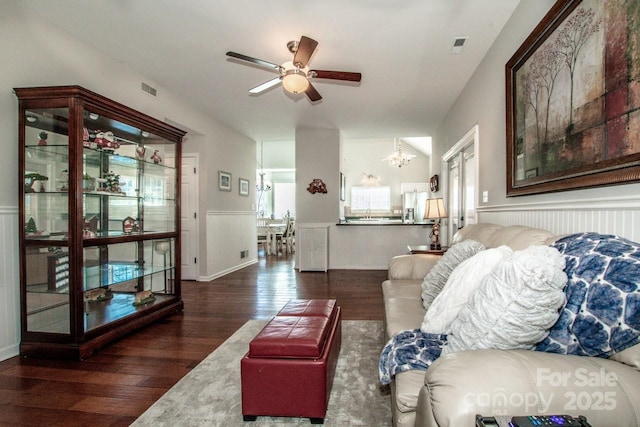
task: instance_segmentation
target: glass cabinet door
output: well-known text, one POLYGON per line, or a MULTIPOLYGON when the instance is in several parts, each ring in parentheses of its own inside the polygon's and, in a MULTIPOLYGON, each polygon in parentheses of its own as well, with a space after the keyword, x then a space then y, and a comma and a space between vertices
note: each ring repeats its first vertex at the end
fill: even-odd
POLYGON ((69 294, 70 285, 68 244, 69 204, 69 149, 68 126, 69 109, 65 108, 52 108, 50 109, 34 109, 25 111, 24 124, 24 174, 23 193, 25 258, 25 299, 27 327, 28 331, 59 333, 68 334, 70 329, 69 294))
POLYGON ((82 151, 83 185, 83 279, 85 332, 141 311, 153 304, 169 299, 174 295, 175 267, 175 238, 153 239, 153 234, 176 232, 176 143, 89 110, 84 112, 82 151), (149 236, 149 240, 122 241, 117 239, 129 236, 149 236))

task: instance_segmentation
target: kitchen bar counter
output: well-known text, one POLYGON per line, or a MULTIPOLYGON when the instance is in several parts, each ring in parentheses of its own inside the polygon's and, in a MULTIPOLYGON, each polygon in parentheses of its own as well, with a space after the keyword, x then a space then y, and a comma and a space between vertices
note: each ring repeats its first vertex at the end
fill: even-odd
POLYGON ((434 222, 426 223, 428 222, 420 223, 405 223, 400 220, 348 220, 346 221, 342 221, 336 224, 338 226, 432 226, 434 222))
POLYGON ((405 224, 401 222, 390 223, 378 221, 357 222, 356 221, 333 225, 329 227, 329 269, 387 269, 389 261, 395 256, 407 254, 407 245, 423 245, 429 243, 432 224, 405 224))

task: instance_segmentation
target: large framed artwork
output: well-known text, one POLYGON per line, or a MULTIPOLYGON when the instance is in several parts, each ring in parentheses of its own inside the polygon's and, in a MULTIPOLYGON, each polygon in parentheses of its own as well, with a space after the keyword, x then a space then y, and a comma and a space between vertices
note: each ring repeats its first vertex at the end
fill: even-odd
POLYGON ((640 0, 559 0, 506 64, 507 196, 515 196, 640 181, 640 0))

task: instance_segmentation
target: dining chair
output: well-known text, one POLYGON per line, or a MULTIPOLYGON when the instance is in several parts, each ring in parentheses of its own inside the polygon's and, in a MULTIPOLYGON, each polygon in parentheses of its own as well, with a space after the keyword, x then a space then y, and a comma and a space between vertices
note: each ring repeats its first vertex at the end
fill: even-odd
POLYGON ((295 220, 291 218, 287 218, 286 225, 284 230, 281 235, 277 236, 278 241, 276 245, 278 251, 282 250, 283 253, 290 254, 294 252, 295 221, 295 220))
POLYGON ((260 245, 261 243, 266 254, 269 254, 270 251, 269 246, 269 225, 272 219, 268 218, 257 218, 257 244, 260 245))

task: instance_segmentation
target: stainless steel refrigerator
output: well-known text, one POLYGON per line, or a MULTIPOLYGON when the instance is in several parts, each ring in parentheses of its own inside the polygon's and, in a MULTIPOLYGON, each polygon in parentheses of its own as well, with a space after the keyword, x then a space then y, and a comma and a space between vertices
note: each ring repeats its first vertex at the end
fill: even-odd
POLYGON ((402 194, 403 202, 403 222, 412 223, 421 223, 434 222, 431 220, 427 220, 423 219, 425 211, 426 201, 429 197, 429 192, 422 192, 415 191, 411 192, 406 192, 402 194))

